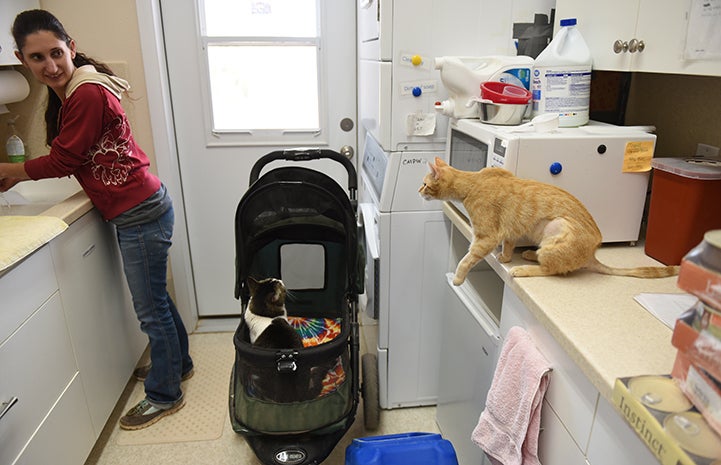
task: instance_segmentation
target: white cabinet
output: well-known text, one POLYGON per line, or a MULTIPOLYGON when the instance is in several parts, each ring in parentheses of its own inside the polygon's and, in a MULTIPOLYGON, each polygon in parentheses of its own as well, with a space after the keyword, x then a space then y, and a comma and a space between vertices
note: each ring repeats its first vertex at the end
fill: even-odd
POLYGON ((39 0, 2 0, 0 3, 0 66, 7 65, 16 65, 21 64, 14 55, 15 47, 14 40, 11 34, 11 28, 17 14, 25 10, 39 8, 39 0))
POLYGON ((636 71, 662 73, 704 75, 721 75, 721 60, 686 60, 684 56, 690 1, 668 0, 611 0, 604 2, 588 0, 556 0, 556 21, 555 30, 558 30, 560 20, 566 18, 577 18, 579 29, 590 49, 593 57, 593 68, 599 70, 636 71))
POLYGON ((587 456, 590 465, 658 465, 658 461, 641 439, 633 440, 636 434, 609 402, 601 397, 598 407, 596 416, 594 420, 593 433, 589 444, 587 456))
MULTIPOLYGON (((509 287, 505 285, 501 314, 501 334, 505 336, 511 327, 516 326, 524 328, 530 335, 539 351, 546 358, 553 370, 550 376, 550 383, 546 393, 542 415, 542 432, 539 437, 539 455, 543 464, 566 463, 565 461, 557 462, 551 457, 583 457, 588 446, 599 393, 578 367, 526 307, 509 287), (553 415, 543 414, 552 411, 553 415)), ((567 463, 579 463, 575 461, 567 463)))
POLYGON ((50 243, 51 247, 57 278, 80 375, 91 414, 96 437, 98 437, 123 390, 136 363, 147 344, 147 339, 140 331, 122 269, 113 226, 104 222, 96 211, 92 210, 71 225, 67 231, 50 243))
POLYGON ((15 316, 13 325, 1 327, 9 335, 0 342, 0 403, 4 404, 14 398, 18 399, 0 419, 0 464, 31 463, 26 460, 27 444, 36 444, 40 434, 52 437, 62 437, 64 441, 52 441, 42 445, 46 455, 55 459, 45 463, 64 463, 60 457, 74 456, 77 451, 82 451, 81 464, 94 443, 87 405, 75 381, 78 371, 57 286, 52 275, 52 263, 49 248, 45 246, 0 279, 0 295, 12 302, 12 306, 2 305, 3 322, 9 321, 8 314, 15 316), (26 295, 26 289, 35 291, 33 296, 19 300, 16 296, 26 295), (37 275, 39 285, 35 286, 34 279, 37 275))
POLYGON ((482 465, 486 459, 482 450, 471 441, 471 434, 485 405, 487 394, 490 388, 497 360, 500 338, 497 325, 491 321, 478 296, 467 282, 458 287, 452 285, 452 274, 448 274, 446 294, 448 305, 444 309, 444 316, 441 331, 441 362, 439 370, 439 385, 437 411, 437 422, 444 437, 451 441, 456 451, 459 463, 466 465, 482 465))

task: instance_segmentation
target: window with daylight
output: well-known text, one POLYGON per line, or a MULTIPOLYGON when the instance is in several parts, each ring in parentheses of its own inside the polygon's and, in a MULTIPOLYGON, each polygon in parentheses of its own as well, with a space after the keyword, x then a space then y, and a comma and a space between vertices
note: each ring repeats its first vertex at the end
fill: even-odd
POLYGON ((211 106, 212 128, 214 133, 232 133, 262 131, 281 132, 318 132, 320 125, 319 87, 320 28, 318 22, 318 0, 200 0, 202 46, 207 58, 211 106))

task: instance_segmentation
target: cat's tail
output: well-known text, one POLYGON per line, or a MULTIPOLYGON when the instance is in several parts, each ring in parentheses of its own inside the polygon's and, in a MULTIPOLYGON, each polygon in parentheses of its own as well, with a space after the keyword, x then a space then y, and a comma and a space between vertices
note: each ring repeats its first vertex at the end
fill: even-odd
POLYGON ((679 266, 648 266, 629 268, 617 268, 608 266, 600 262, 594 257, 585 267, 586 269, 597 272, 602 274, 620 276, 628 276, 642 278, 660 278, 674 276, 679 273, 679 266))

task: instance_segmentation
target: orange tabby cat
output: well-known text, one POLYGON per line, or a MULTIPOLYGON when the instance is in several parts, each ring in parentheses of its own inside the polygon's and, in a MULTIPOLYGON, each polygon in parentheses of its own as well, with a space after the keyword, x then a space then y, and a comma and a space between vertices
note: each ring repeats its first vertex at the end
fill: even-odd
POLYGON ((477 172, 461 171, 450 166, 437 156, 434 164, 428 163, 432 171, 424 177, 424 183, 418 191, 426 200, 460 200, 469 214, 473 232, 473 238, 468 252, 458 264, 453 283, 459 285, 464 282, 469 270, 500 244, 503 248, 497 260, 504 263, 510 261, 516 241, 525 237, 538 246, 537 250, 525 250, 521 257, 539 264, 516 266, 510 269, 510 274, 515 277, 565 274, 581 268, 604 274, 650 278, 673 276, 678 273, 678 266, 641 267, 633 268, 613 268, 600 263, 595 257, 595 252, 602 243, 601 232, 590 214, 580 201, 567 192, 555 186, 532 180, 517 178, 510 172, 501 168, 484 168, 477 172))

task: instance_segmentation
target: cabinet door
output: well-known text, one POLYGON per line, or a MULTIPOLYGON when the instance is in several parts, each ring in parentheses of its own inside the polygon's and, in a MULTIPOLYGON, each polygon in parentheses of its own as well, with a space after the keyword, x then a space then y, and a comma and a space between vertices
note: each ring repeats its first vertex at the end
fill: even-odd
POLYGON ((634 37, 636 26, 639 4, 639 0, 609 0, 605 2, 600 2, 585 0, 556 0, 556 19, 554 27, 555 33, 560 29, 560 19, 575 18, 579 21, 577 27, 581 33, 591 52, 593 59, 593 69, 625 71, 630 70, 632 57, 630 53, 615 53, 613 48, 615 40, 628 41, 634 37))
POLYGON ((65 465, 78 465, 84 463, 93 447, 95 440, 80 378, 76 376, 52 410, 23 452, 13 465, 33 465, 42 464, 65 465), (69 419, 73 420, 69 428, 69 419))
MULTIPOLYGON (((532 314, 509 287, 505 285, 500 328, 501 334, 505 335, 512 326, 519 326, 525 328, 531 336, 536 346, 553 368, 544 402, 548 404, 573 440, 575 447, 567 452, 573 456, 577 451, 585 453, 589 440, 599 394, 593 385, 554 338, 532 314)), ((542 413, 542 422, 546 421, 542 413)))
POLYGON ((709 60, 688 60, 684 57, 690 10, 690 1, 669 0, 641 0, 637 25, 634 38, 644 43, 644 51, 633 54, 633 70, 637 71, 667 73, 721 76, 721 59, 709 60))
POLYGON ((468 282, 457 288, 451 284, 452 275, 448 275, 449 279, 446 289, 447 306, 444 310, 441 334, 441 362, 439 370, 439 389, 437 411, 437 422, 445 438, 451 441, 456 451, 459 463, 467 465, 481 465, 484 461, 485 455, 482 450, 471 441, 471 433, 477 424, 481 412, 485 407, 486 398, 493 378, 498 352, 497 328, 489 331, 490 317, 485 317, 479 313, 484 311, 480 303, 469 300, 465 288, 469 287, 468 282))
MULTIPOLYGON (((57 291, 12 334, 0 347, 0 402, 7 402, 15 396, 18 400, 0 420, 0 464, 11 464, 37 429, 77 373, 77 369, 59 295, 57 291)), ((77 414, 70 417, 72 427, 82 428, 83 413, 87 414, 87 407, 81 404, 77 414)))
POLYGON ((57 277, 73 345, 95 432, 99 435, 125 386, 147 342, 139 329, 121 266, 113 226, 102 221, 97 211, 93 210, 70 226, 66 232, 51 243, 57 277))
POLYGON ((658 461, 642 441, 609 402, 601 398, 599 403, 587 454, 588 462, 592 465, 658 465, 658 461))
POLYGON ((578 18, 578 28, 587 44, 593 57, 593 68, 599 70, 632 71, 679 74, 721 75, 721 60, 685 60, 684 55, 690 8, 690 1, 666 0, 634 0, 630 2, 615 0, 600 3, 589 0, 557 0, 555 31, 560 27, 560 20, 566 18, 578 18), (643 50, 632 51, 631 41, 643 42, 643 50), (621 44, 625 44, 628 48, 615 52, 614 45, 617 41, 621 44))
POLYGON ((39 8, 39 0, 2 0, 0 3, 0 66, 5 65, 19 65, 20 63, 14 55, 15 47, 14 40, 11 33, 11 28, 17 14, 25 10, 30 9, 39 8))

